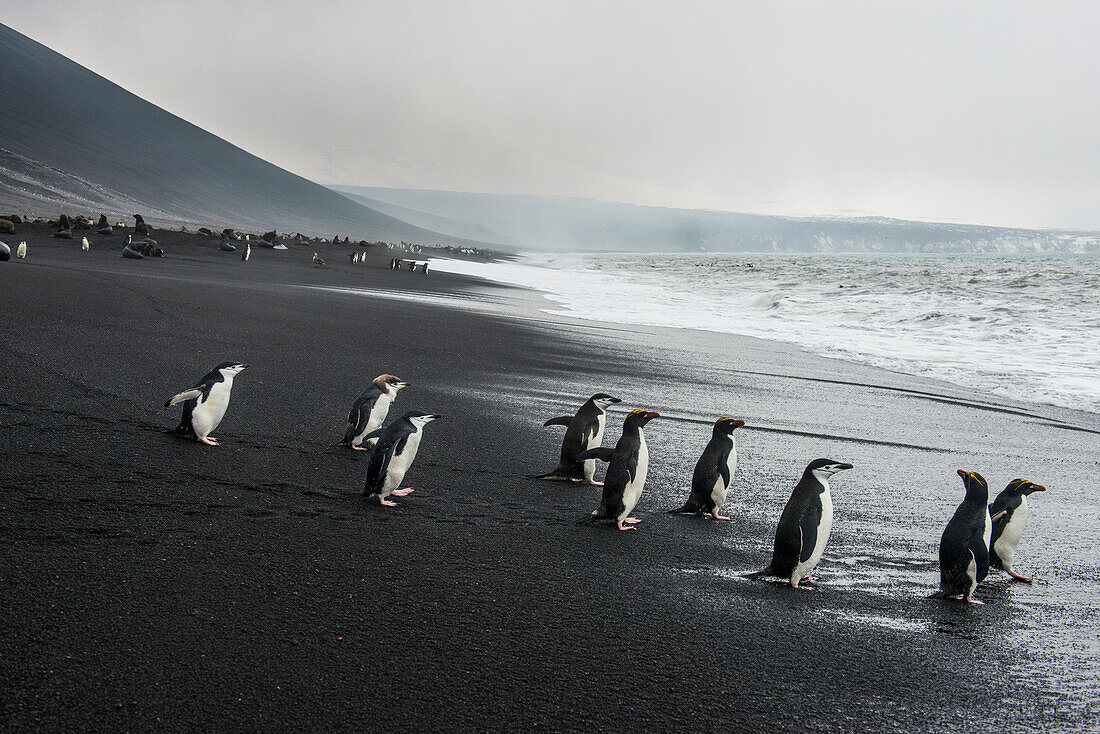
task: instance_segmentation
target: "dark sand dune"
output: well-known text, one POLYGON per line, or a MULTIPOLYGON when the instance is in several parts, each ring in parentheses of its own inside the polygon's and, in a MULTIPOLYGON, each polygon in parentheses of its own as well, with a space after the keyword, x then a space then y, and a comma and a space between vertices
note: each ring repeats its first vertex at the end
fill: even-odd
POLYGON ((44 231, 32 236, 29 260, 0 264, 0 286, 9 314, 0 348, 0 579, 0 723, 15 731, 497 730, 906 731, 1093 731, 1100 705, 1094 433, 1061 431, 1055 421, 1095 428, 1095 416, 1004 404, 1039 417, 984 410, 987 396, 746 338, 549 321, 526 308, 528 294, 443 274, 424 276, 349 265, 313 268, 306 249, 255 250, 250 264, 207 245, 172 242, 166 259, 121 260, 116 249, 57 242, 44 231), (653 460, 636 533, 577 525, 597 501, 598 489, 522 478, 553 463, 562 432, 540 425, 600 388, 626 400, 609 419, 608 442, 617 439, 624 411, 640 405, 692 420, 653 421, 648 432, 653 460), (994 483, 1024 471, 1052 489, 1037 501, 1019 562, 1037 575, 1036 585, 1011 585, 999 574, 979 590, 981 608, 928 599, 936 580, 935 542, 961 495, 956 467, 981 468, 994 483), (380 371, 412 381, 394 408, 437 411, 408 480, 417 490, 392 511, 361 503, 366 459, 334 447, 351 399, 380 371), (857 466, 833 481, 837 523, 816 592, 742 578, 766 563, 777 513, 806 460, 828 454, 857 466), (731 413, 747 420, 726 524, 664 514, 683 500, 692 464, 706 439, 705 419, 731 413), (215 450, 163 434, 179 417, 161 403, 219 361, 246 360, 215 450))
POLYGON ((62 210, 83 209, 108 212, 112 218, 141 212, 154 224, 167 222, 261 230, 300 231, 321 236, 348 235, 355 239, 457 244, 456 238, 417 227, 358 204, 341 195, 269 163, 161 109, 6 26, 0 24, 0 87, 4 96, 0 109, 0 206, 55 216, 62 210))

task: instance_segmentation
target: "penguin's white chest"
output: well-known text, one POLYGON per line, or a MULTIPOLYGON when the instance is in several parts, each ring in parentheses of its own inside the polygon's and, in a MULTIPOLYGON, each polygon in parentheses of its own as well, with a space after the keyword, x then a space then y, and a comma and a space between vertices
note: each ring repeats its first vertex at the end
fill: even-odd
POLYGON ((619 521, 626 519, 636 506, 642 492, 648 471, 649 454, 643 431, 639 428, 639 444, 637 460, 637 469, 633 480, 628 482, 625 488, 623 497, 624 513, 619 517, 619 521))
POLYGON ((718 477, 712 490, 712 494, 711 498, 716 511, 722 507, 726 501, 730 484, 732 484, 732 480, 737 466, 736 443, 734 443, 726 460, 726 464, 730 480, 729 485, 725 483, 721 476, 718 477))
POLYGON ((376 400, 372 407, 368 418, 366 432, 370 432, 381 426, 388 414, 393 398, 387 393, 382 393, 376 400))
POLYGON ((1021 497, 1021 504, 1014 512, 994 545, 994 549, 1006 570, 1012 570, 1011 565, 1014 552, 1022 536, 1029 513, 1029 509, 1026 497, 1021 497))
POLYGON ((395 453, 391 458, 387 470, 385 488, 387 494, 399 486, 417 454, 422 435, 422 429, 418 427, 414 433, 410 434, 400 454, 395 453))
POLYGON ((206 399, 198 401, 192 411, 192 426, 198 438, 204 438, 217 428, 225 415, 230 399, 232 384, 232 379, 227 379, 222 382, 216 383, 212 386, 206 399))

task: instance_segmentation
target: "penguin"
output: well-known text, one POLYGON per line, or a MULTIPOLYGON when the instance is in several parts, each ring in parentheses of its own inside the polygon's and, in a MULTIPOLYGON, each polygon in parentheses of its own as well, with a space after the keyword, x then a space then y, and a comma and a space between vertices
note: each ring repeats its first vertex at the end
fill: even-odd
POLYGON ((251 250, 250 243, 246 243, 246 245, 241 257, 242 261, 245 262, 249 261, 251 250))
POLYGON ((82 237, 82 241, 81 246, 82 251, 87 252, 90 250, 90 244, 87 237, 82 237))
POLYGON ((584 403, 573 416, 561 416, 545 421, 544 426, 562 425, 568 427, 562 443, 559 463, 555 469, 548 473, 530 477, 541 479, 570 480, 576 482, 586 481, 593 486, 603 486, 603 482, 594 481, 595 461, 591 459, 582 461, 577 458, 581 452, 600 447, 602 443, 606 422, 606 411, 610 405, 622 402, 619 398, 601 392, 595 394, 584 403))
MULTIPOLYGON (((398 392, 410 384, 391 374, 382 374, 375 378, 370 386, 357 397, 349 413, 345 435, 338 445, 349 447, 354 450, 364 450, 361 445, 366 435, 376 430, 384 423, 391 405, 396 398, 398 392)), ((376 444, 376 439, 371 439, 371 445, 376 444)))
POLYGON ((990 563, 992 567, 1006 571, 1014 581, 1031 582, 1032 578, 1016 573, 1012 567, 1014 552, 1022 535, 1029 512, 1027 495, 1039 491, 1046 491, 1046 487, 1036 484, 1024 479, 1013 479, 988 508, 992 525, 989 550, 990 563))
POLYGON ((749 575, 753 577, 770 576, 788 579, 792 588, 815 588, 807 585, 798 585, 804 580, 811 582, 818 581, 811 573, 820 561, 831 532, 833 516, 833 507, 830 490, 829 478, 836 473, 853 468, 852 464, 840 462, 825 457, 810 461, 793 491, 781 515, 776 532, 771 563, 764 571, 749 575))
POLYGON ((134 214, 135 223, 134 228, 135 233, 140 235, 149 236, 151 232, 149 225, 144 220, 141 214, 134 214))
POLYGON ((377 500, 380 505, 392 507, 397 503, 386 499, 389 495, 404 496, 412 492, 412 488, 398 489, 417 454, 424 425, 442 416, 412 410, 400 419, 383 428, 379 428, 366 435, 365 439, 378 439, 368 465, 364 496, 372 500, 377 500))
POLYGON ((991 538, 991 524, 988 506, 988 483, 980 474, 959 469, 956 473, 963 479, 966 492, 964 499, 955 512, 942 534, 939 549, 939 556, 941 576, 940 590, 943 595, 955 598, 964 597, 968 603, 981 604, 985 603, 973 598, 973 592, 989 573, 989 550, 991 538))
POLYGON ((723 416, 713 424, 712 436, 696 465, 693 474, 690 495, 683 507, 669 512, 673 514, 708 514, 716 520, 731 521, 730 517, 719 515, 718 512, 725 502, 730 484, 737 465, 736 443, 733 434, 736 429, 745 425, 745 421, 723 416))
POLYGON ((98 234, 108 236, 113 234, 113 229, 106 217, 106 214, 101 214, 97 224, 97 230, 98 234))
POLYGON ((18 259, 25 259, 27 252, 27 244, 25 241, 21 241, 16 250, 16 255, 18 259))
POLYGON ((248 366, 243 364, 234 362, 223 362, 208 373, 192 388, 169 398, 165 403, 166 408, 183 402, 184 408, 179 426, 171 432, 181 435, 191 437, 207 445, 218 446, 218 441, 209 435, 221 422, 228 406, 235 376, 248 366))
POLYGON ((325 262, 315 251, 313 254, 312 260, 315 266, 321 267, 325 265, 325 262))
POLYGON ((648 471, 649 455, 643 428, 649 421, 660 416, 657 412, 636 409, 628 414, 624 421, 622 434, 614 449, 606 448, 593 448, 578 455, 578 460, 598 459, 609 463, 604 483, 600 507, 587 520, 598 522, 615 522, 619 531, 634 530, 633 524, 641 522, 637 519, 629 517, 641 495, 648 471))

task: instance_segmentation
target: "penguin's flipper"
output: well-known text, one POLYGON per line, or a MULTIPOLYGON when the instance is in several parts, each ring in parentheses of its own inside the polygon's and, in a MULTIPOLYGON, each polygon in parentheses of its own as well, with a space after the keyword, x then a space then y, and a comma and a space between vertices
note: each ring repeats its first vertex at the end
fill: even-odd
POLYGON ((560 416, 547 420, 543 425, 545 427, 557 425, 568 427, 571 423, 573 419, 573 416, 560 416))
POLYGON ((614 453, 613 449, 605 447, 600 447, 585 451, 577 455, 576 460, 581 461, 589 459, 597 459, 606 462, 610 462, 614 453))
POLYGON ((372 431, 364 436, 362 440, 365 442, 370 439, 374 438, 378 438, 382 435, 383 431, 383 427, 379 427, 379 428, 372 431))
POLYGON ((592 419, 585 427, 582 436, 582 440, 585 445, 597 434, 599 427, 599 417, 597 416, 592 419))
POLYGON ((204 394, 203 386, 199 386, 180 393, 172 397, 165 402, 164 407, 170 407, 185 401, 198 398, 204 394))
POLYGON ((821 519, 820 508, 808 508, 799 522, 799 529, 801 533, 801 547, 799 553, 799 558, 800 562, 804 562, 808 561, 814 550, 816 545, 819 525, 821 519))
POLYGON ((995 522, 1004 516, 1009 510, 1006 509, 996 513, 996 514, 991 516, 991 521, 995 522))
POLYGON ((731 480, 728 463, 724 461, 718 463, 717 470, 723 481, 724 486, 728 488, 730 484, 731 480))

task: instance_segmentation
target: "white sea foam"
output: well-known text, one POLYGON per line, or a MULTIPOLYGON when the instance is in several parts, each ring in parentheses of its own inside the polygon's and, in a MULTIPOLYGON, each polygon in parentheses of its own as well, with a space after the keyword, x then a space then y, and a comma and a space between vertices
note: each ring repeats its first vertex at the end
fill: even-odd
POLYGON ((672 327, 687 327, 794 342, 820 354, 857 360, 903 372, 937 378, 1007 396, 1100 412, 1100 257, 1092 255, 918 255, 558 254, 533 256, 512 262, 487 264, 439 260, 432 264, 435 269, 469 274, 541 290, 556 304, 545 311, 577 318, 672 327))

